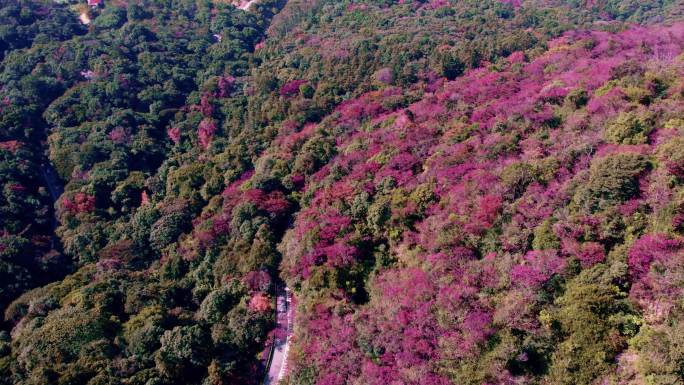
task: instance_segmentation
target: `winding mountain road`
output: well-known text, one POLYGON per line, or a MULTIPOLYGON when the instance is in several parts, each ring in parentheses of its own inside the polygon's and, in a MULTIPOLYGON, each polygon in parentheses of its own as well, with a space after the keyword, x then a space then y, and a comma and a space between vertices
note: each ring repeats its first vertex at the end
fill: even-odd
POLYGON ((63 187, 56 172, 52 166, 46 161, 45 163, 41 164, 40 168, 42 176, 47 188, 53 202, 56 202, 63 192, 63 187))
POLYGON ((238 7, 239 9, 244 10, 248 10, 249 7, 257 1, 258 0, 251 0, 238 7))
POLYGON ((272 355, 267 371, 267 375, 264 384, 267 385, 276 385, 284 378, 287 373, 287 361, 290 339, 292 331, 293 310, 292 301, 292 293, 286 286, 283 290, 278 292, 277 296, 276 315, 276 324, 272 355))
MULTIPOLYGON (((54 207, 57 201, 63 192, 64 188, 53 166, 47 160, 40 165, 40 169, 41 175, 49 193, 54 207)), ((56 211, 53 214, 52 225, 51 247, 56 250, 59 239, 55 233, 55 231, 59 224, 59 220, 56 211)))

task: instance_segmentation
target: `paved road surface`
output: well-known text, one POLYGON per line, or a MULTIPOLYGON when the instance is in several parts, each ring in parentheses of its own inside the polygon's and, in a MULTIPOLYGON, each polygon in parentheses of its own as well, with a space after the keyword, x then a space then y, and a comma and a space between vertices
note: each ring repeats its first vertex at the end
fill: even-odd
POLYGON ((289 348, 290 337, 292 332, 292 319, 293 315, 292 300, 292 294, 287 287, 283 291, 278 293, 277 300, 277 307, 276 312, 277 322, 275 332, 274 350, 265 384, 266 385, 275 385, 287 375, 287 359, 289 348))
POLYGON ((45 163, 40 166, 42 176, 50 194, 52 201, 56 202, 63 192, 63 187, 56 172, 52 166, 47 163, 45 163))
MULTIPOLYGON (((50 163, 47 161, 40 166, 41 175, 47 188, 54 206, 54 205, 63 192, 64 188, 56 172, 50 163)), ((54 250, 57 246, 59 240, 54 232, 54 230, 59 226, 59 222, 55 211, 53 216, 52 225, 53 234, 52 235, 51 246, 54 250)))
POLYGON ((239 7, 239 9, 246 10, 254 3, 258 0, 251 0, 249 1, 243 5, 239 7))

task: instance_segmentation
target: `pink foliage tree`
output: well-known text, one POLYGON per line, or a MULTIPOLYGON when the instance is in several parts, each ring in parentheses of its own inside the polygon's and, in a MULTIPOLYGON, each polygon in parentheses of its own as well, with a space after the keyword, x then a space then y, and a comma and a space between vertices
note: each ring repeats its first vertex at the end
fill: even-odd
POLYGON ((197 133, 200 145, 204 150, 208 149, 211 143, 212 139, 214 135, 217 130, 217 126, 215 121, 210 118, 205 118, 199 124, 197 133))

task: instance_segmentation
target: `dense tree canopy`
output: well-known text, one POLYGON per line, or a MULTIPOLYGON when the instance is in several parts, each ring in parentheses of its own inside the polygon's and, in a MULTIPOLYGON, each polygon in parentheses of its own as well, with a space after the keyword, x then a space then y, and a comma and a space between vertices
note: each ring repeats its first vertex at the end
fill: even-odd
POLYGON ((682 380, 684 232, 683 70, 684 26, 682 1, 426 0, 259 0, 245 10, 246 1, 174 0, 108 0, 93 8, 81 1, 0 0, 0 306, 5 318, 0 333, 0 384, 144 384, 261 384, 275 320, 273 303, 277 285, 287 284, 294 292, 297 306, 287 384, 680 384, 682 380))

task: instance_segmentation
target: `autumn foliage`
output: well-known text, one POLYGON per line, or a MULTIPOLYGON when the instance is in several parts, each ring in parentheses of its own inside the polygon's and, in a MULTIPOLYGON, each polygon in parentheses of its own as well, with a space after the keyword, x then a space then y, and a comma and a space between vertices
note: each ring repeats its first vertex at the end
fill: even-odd
POLYGON ((274 339, 290 332, 284 384, 311 385, 660 385, 681 383, 684 339, 684 46, 683 1, 421 0, 258 0, 242 11, 246 1, 109 1, 87 9, 91 24, 83 25, 70 2, 0 0, 0 126, 0 311, 0 384, 254 385, 263 383, 274 339), (276 297, 286 286, 293 295, 294 322, 283 328, 276 297))

